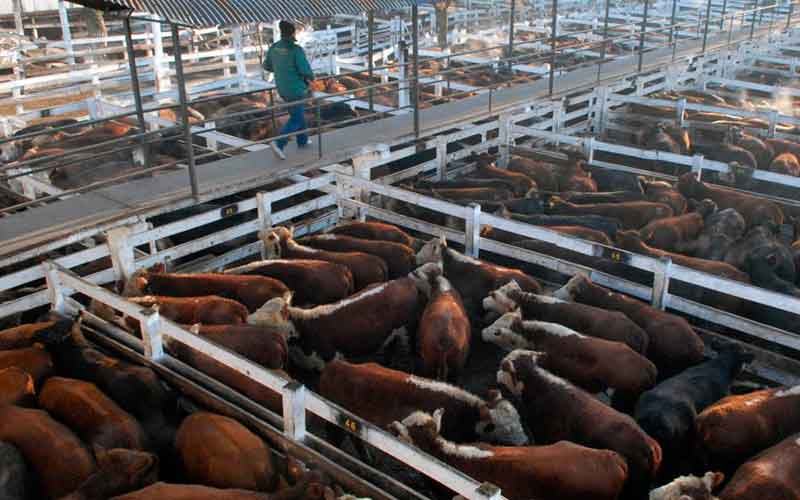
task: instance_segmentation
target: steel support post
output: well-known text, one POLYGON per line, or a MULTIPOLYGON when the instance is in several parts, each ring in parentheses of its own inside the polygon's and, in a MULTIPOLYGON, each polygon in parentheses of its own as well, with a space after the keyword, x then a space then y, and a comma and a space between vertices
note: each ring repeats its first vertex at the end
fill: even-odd
POLYGON ((367 30, 368 68, 368 79, 370 87, 368 90, 368 100, 370 113, 374 113, 374 90, 372 86, 374 83, 373 79, 374 73, 374 63, 373 59, 374 55, 374 10, 369 10, 367 16, 367 22, 368 26, 367 30))
POLYGON ((727 0, 723 0, 721 15, 719 26, 721 32, 724 28, 724 23, 727 7, 727 0))
POLYGON ((184 77, 181 53, 181 47, 179 35, 179 27, 175 24, 171 24, 172 39, 176 70, 176 74, 184 138, 186 145, 186 150, 192 196, 196 198, 199 194, 199 187, 196 172, 191 129, 189 121, 188 100, 186 89, 186 82, 184 77))
POLYGON ((641 72, 643 67, 643 56, 645 41, 645 35, 648 17, 649 5, 649 0, 645 0, 642 24, 640 32, 639 55, 638 65, 637 68, 637 72, 641 72))
POLYGON ((711 8, 711 0, 707 0, 707 4, 705 24, 703 38, 702 49, 702 53, 705 54, 707 45, 708 34, 710 22, 711 8))
POLYGON ((59 16, 62 32, 62 39, 68 56, 67 59, 68 64, 75 66, 75 60, 68 14, 64 0, 59 0, 58 4, 59 16))
POLYGON ((509 58, 508 65, 508 69, 509 73, 513 73, 513 57, 514 35, 514 27, 516 12, 516 0, 511 0, 510 13, 509 33, 508 42, 507 57, 509 58))
POLYGON ((676 54, 677 40, 679 37, 679 33, 676 33, 675 24, 676 26, 677 4, 677 0, 673 0, 672 11, 671 15, 670 28, 670 43, 672 46, 672 61, 674 61, 676 54))
MULTIPOLYGON (((126 49, 127 51, 132 93, 133 92, 135 107, 140 130, 143 135, 147 130, 145 121, 138 74, 138 70, 136 64, 135 55, 130 18, 131 11, 128 16, 125 16, 123 20, 124 24, 126 49)), ((145 168, 150 168, 151 164, 149 150, 146 137, 140 139, 145 168)))
POLYGON ((549 80, 549 95, 553 96, 554 88, 554 83, 556 59, 556 50, 557 28, 557 20, 558 0, 552 0, 552 20, 551 43, 550 65, 549 80))
POLYGON ((22 16, 23 12, 22 0, 13 0, 13 11, 15 26, 15 31, 19 34, 23 36, 25 35, 24 29, 23 18, 22 16))
POLYGON ((605 5, 605 13, 603 29, 603 41, 601 51, 601 55, 600 62, 598 65, 597 80, 600 81, 602 68, 607 51, 608 35, 608 28, 610 9, 610 0, 606 0, 605 5))
POLYGON ((419 92, 418 85, 419 73, 418 58, 419 54, 418 27, 418 7, 415 2, 412 7, 412 54, 413 62, 412 79, 413 85, 412 89, 413 111, 414 130, 415 138, 419 139, 420 135, 419 97, 419 92))
POLYGON ((790 27, 794 8, 794 1, 796 0, 790 0, 789 4, 789 8, 787 16, 786 27, 787 31, 790 27))
POLYGON ((759 5, 759 0, 755 0, 753 9, 751 13, 752 17, 750 33, 749 37, 752 41, 752 39, 754 35, 756 20, 757 14, 756 9, 758 9, 759 5))

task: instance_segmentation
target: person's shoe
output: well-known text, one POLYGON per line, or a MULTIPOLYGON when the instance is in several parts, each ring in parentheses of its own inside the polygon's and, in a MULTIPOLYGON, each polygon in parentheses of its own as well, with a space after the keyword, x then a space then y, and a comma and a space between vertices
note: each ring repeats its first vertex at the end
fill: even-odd
POLYGON ((298 148, 301 149, 305 149, 309 147, 313 144, 313 142, 310 138, 305 144, 301 145, 298 144, 298 148))
POLYGON ((270 143, 271 148, 276 157, 282 160, 286 160, 286 157, 283 151, 276 143, 277 142, 274 142, 270 143))

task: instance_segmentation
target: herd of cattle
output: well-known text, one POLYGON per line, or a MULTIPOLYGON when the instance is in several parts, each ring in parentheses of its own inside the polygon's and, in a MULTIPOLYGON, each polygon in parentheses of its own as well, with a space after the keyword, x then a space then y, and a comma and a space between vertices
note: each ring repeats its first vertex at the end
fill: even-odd
MULTIPOLYGON (((676 183, 650 180, 624 172, 601 169, 589 170, 580 154, 568 149, 566 162, 545 161, 526 148, 514 149, 506 168, 497 168, 488 155, 478 157, 476 170, 462 177, 442 181, 416 180, 403 185, 406 189, 460 204, 479 203, 484 211, 598 243, 653 257, 669 257, 674 263, 725 278, 800 297, 800 239, 796 239, 798 221, 795 207, 779 204, 772 201, 698 180, 693 173, 683 174, 676 183)), ((537 240, 527 239, 488 226, 482 228, 482 236, 606 271, 634 281, 647 283, 649 276, 620 262, 601 256, 588 256, 537 240)), ((753 317, 793 331, 800 331, 798 316, 777 317, 774 311, 713 290, 676 284, 675 293, 732 312, 753 317)), ((389 209, 442 225, 463 228, 463 220, 451 218, 424 208, 391 199, 383 203, 389 209)))
POLYGON ((354 499, 340 490, 327 475, 294 459, 280 460, 264 440, 233 418, 180 403, 185 400, 151 369, 108 354, 84 336, 81 320, 59 319, 27 324, 0 332, 0 497, 7 500, 57 499, 72 500, 148 500, 156 498, 167 500, 207 499, 212 500, 312 500, 354 499))
MULTIPOLYGON (((497 484, 510 499, 642 499, 663 500, 707 500, 717 489, 722 500, 800 498, 800 394, 796 388, 778 387, 729 396, 731 388, 752 355, 738 344, 712 346, 719 352, 713 359, 704 358, 704 343, 686 320, 595 284, 580 273, 555 292, 545 293, 540 281, 520 270, 464 256, 439 238, 423 242, 396 227, 378 222, 351 222, 323 234, 294 239, 291 229, 277 227, 259 233, 266 259, 234 266, 223 273, 175 274, 160 268, 138 270, 121 288, 127 299, 152 308, 195 333, 284 376, 302 381, 328 399, 479 480, 497 484)), ((141 423, 142 434, 174 461, 184 480, 210 487, 271 491, 278 482, 251 459, 255 441, 245 429, 220 429, 238 424, 207 414, 188 416, 174 434, 165 407, 162 386, 153 387, 149 370, 110 358, 88 344, 77 329, 60 323, 38 332, 31 326, 0 334, 2 367, 32 374, 2 391, 30 396, 34 390, 44 411, 26 409, 20 400, 0 414, 0 440, 19 451, 15 467, 30 466, 53 499, 68 493, 100 467, 102 452, 90 453, 84 444, 102 438, 105 448, 121 446, 95 427, 95 408, 75 412, 74 399, 45 397, 61 386, 77 394, 84 383, 48 377, 53 363, 58 374, 95 383, 92 399, 103 391, 141 423), (84 463, 84 476, 76 478, 78 468, 49 467, 55 457, 31 445, 46 433, 69 437, 69 445, 54 447, 62 463, 84 463), (25 411, 34 416, 47 424, 20 426, 18 421, 25 411)), ((281 412, 281 395, 181 343, 166 340, 167 352, 268 408, 281 412)), ((93 301, 90 311, 140 336, 136 321, 93 301)), ((163 498, 193 498, 188 486, 158 484, 163 498)), ((386 462, 353 436, 350 441, 364 458, 383 468, 386 462)), ((346 432, 327 424, 328 438, 343 446, 346 432)), ((274 498, 227 492, 202 498, 274 498)), ((131 430, 130 420, 115 419, 115 429, 131 430)), ((124 488, 144 476, 125 474, 124 488)), ((431 486, 433 495, 449 498, 441 487, 431 486)), ((141 493, 121 498, 153 498, 141 493)), ((312 491, 326 491, 324 483, 312 491)))

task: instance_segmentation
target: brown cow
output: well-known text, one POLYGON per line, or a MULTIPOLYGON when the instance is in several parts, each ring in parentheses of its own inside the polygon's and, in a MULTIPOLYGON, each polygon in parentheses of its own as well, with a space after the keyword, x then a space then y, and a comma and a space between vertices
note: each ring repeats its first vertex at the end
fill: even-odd
POLYGON ((322 396, 342 406, 349 411, 382 428, 387 428, 393 421, 401 420, 416 410, 431 411, 440 408, 446 409, 442 432, 446 438, 461 442, 485 441, 511 445, 522 445, 528 442, 517 411, 509 401, 501 398, 499 391, 490 391, 490 399, 487 401, 459 387, 383 367, 375 363, 353 364, 340 360, 335 360, 327 364, 320 377, 319 391, 322 396))
POLYGON ((567 440, 580 444, 618 452, 627 460, 631 479, 634 483, 647 482, 655 477, 661 465, 662 453, 659 444, 647 435, 630 416, 621 413, 605 405, 590 394, 542 368, 542 364, 549 355, 532 351, 515 350, 502 360, 497 376, 497 382, 521 400, 523 408, 523 417, 530 425, 536 442, 544 444, 567 440))
POLYGON ((34 342, 33 338, 37 333, 52 329, 64 332, 69 331, 72 325, 72 320, 60 320, 26 324, 0 331, 0 350, 16 349, 28 347, 32 346, 34 342))
POLYGON ((613 242, 604 232, 581 226, 539 226, 553 231, 579 238, 599 243, 605 245, 612 246, 613 242))
POLYGON ((14 366, 0 370, 0 405, 14 404, 14 405, 30 407, 34 405, 36 399, 34 381, 30 374, 18 367, 14 366))
POLYGON ((548 204, 547 213, 555 215, 596 215, 615 218, 622 222, 624 229, 639 229, 654 220, 673 216, 673 211, 669 206, 662 203, 656 203, 645 201, 638 201, 618 203, 600 203, 579 205, 564 201, 554 195, 548 204))
POLYGON ((571 161, 560 168, 558 180, 559 191, 566 192, 598 192, 597 184, 583 168, 584 164, 582 161, 571 161))
POLYGON ((558 299, 576 301, 597 307, 624 313, 647 332, 649 340, 647 356, 657 366, 660 376, 664 377, 678 372, 703 360, 705 345, 686 320, 680 317, 654 308, 637 300, 609 290, 593 283, 586 274, 578 273, 566 285, 553 294, 558 299))
POLYGON ((711 200, 703 200, 696 211, 677 216, 652 221, 639 231, 642 239, 647 245, 663 250, 675 252, 680 244, 696 239, 703 228, 705 218, 716 211, 716 206, 711 200))
POLYGON ((214 295, 238 301, 247 307, 248 311, 252 312, 272 298, 279 297, 289 298, 291 292, 285 284, 273 278, 262 276, 206 273, 188 274, 155 273, 144 270, 139 270, 127 282, 123 295, 129 297, 145 295, 155 295, 175 297, 193 297, 214 295))
POLYGON ((787 500, 800 498, 800 434, 795 434, 786 438, 779 443, 763 451, 739 467, 720 495, 720 500, 787 500))
POLYGON ((196 500, 200 499, 205 500, 275 500, 272 495, 240 489, 225 489, 213 488, 199 485, 173 484, 158 482, 150 486, 124 495, 114 497, 110 500, 196 500))
POLYGON ((533 498, 541 500, 615 500, 620 495, 628 475, 628 467, 623 457, 615 451, 589 448, 566 441, 559 441, 551 445, 518 447, 492 446, 484 444, 470 445, 459 445, 445 439, 440 434, 444 410, 438 409, 432 414, 419 411, 408 416, 401 422, 394 422, 391 427, 392 432, 402 440, 415 446, 480 481, 490 482, 500 488, 504 496, 512 500, 527 500, 533 498))
POLYGON ((280 370, 285 368, 288 360, 288 346, 286 338, 286 331, 280 329, 251 325, 206 325, 196 324, 189 327, 191 332, 232 351, 239 353, 254 362, 269 369, 280 370))
POLYGON ((337 301, 351 295, 354 290, 353 276, 349 268, 339 264, 322 260, 298 259, 289 260, 281 259, 273 259, 254 262, 226 270, 224 274, 244 274, 265 276, 274 278, 286 284, 293 291, 292 302, 296 305, 312 305, 323 304, 337 301))
POLYGON ((117 449, 105 450, 96 446, 94 450, 97 463, 97 471, 82 483, 80 487, 69 495, 65 496, 60 500, 105 500, 113 496, 127 493, 147 486, 156 482, 158 478, 159 468, 159 460, 157 455, 141 451, 125 449, 117 449))
POLYGON ((768 169, 769 171, 781 174, 793 176, 800 176, 800 163, 795 155, 791 153, 784 153, 775 157, 771 162, 768 169))
POLYGON ((784 215, 779 206, 773 202, 765 199, 723 188, 709 185, 697 179, 694 173, 689 172, 679 177, 678 188, 684 196, 698 200, 711 199, 721 209, 734 208, 743 216, 749 228, 764 224, 770 221, 778 226, 784 222, 784 215))
POLYGON ((517 282, 524 291, 536 293, 540 293, 542 289, 540 284, 534 279, 521 271, 496 265, 466 256, 449 248, 443 236, 437 239, 433 239, 426 243, 417 255, 417 264, 437 263, 443 267, 444 274, 460 294, 468 311, 477 314, 481 311, 481 305, 484 298, 489 296, 490 292, 513 280, 517 282))
POLYGON ((630 394, 639 394, 656 384, 657 368, 648 360, 623 343, 585 336, 560 324, 541 321, 523 321, 522 316, 519 312, 511 312, 503 315, 491 325, 482 330, 483 341, 493 343, 506 350, 525 349, 539 351, 549 354, 544 359, 543 368, 552 372, 591 392, 598 392, 611 388, 630 394), (619 366, 624 366, 626 370, 620 370, 619 366))
POLYGON ((45 350, 36 346, 32 347, 0 351, 0 369, 15 367, 21 368, 32 376, 34 383, 38 385, 42 380, 50 376, 53 371, 53 362, 49 353, 45 350))
POLYGON ((313 248, 336 252, 361 252, 379 257, 385 262, 388 268, 390 278, 395 279, 406 275, 415 268, 415 251, 410 247, 399 243, 364 239, 343 235, 327 234, 302 237, 297 243, 313 248))
POLYGON ((403 244, 413 248, 416 246, 416 239, 412 237, 402 230, 394 225, 372 221, 362 222, 358 221, 354 221, 339 225, 330 230, 330 233, 350 236, 359 238, 382 241, 390 241, 403 244))
POLYGON ((127 300, 146 307, 158 306, 159 314, 177 323, 190 324, 198 323, 207 324, 239 324, 247 322, 248 310, 244 305, 236 301, 217 296, 185 297, 151 296, 131 297, 127 300))
POLYGON ((9 442, 19 449, 36 474, 36 479, 45 498, 58 499, 76 490, 96 469, 95 461, 84 445, 73 432, 41 410, 28 409, 10 405, 0 408, 0 441, 9 442))
POLYGON ((709 463, 726 468, 740 464, 743 460, 795 433, 800 432, 800 385, 790 389, 784 388, 767 389, 746 394, 729 396, 708 407, 697 416, 695 423, 698 446, 703 456, 709 463))
POLYGON ((516 156, 509 159, 507 168, 511 171, 523 174, 534 180, 541 191, 555 192, 559 191, 558 179, 556 171, 557 167, 552 164, 527 158, 516 156))
POLYGON ((492 158, 484 157, 478 159, 478 168, 470 174, 471 177, 491 179, 496 179, 506 181, 513 191, 515 196, 528 196, 536 192, 538 189, 537 183, 531 178, 523 173, 516 172, 508 169, 499 168, 493 164, 492 158))
POLYGON ((514 198, 513 192, 509 188, 486 187, 466 187, 462 188, 437 188, 425 189, 415 188, 412 190, 431 197, 444 199, 455 202, 469 203, 477 200, 496 201, 502 201, 514 198))
POLYGON ((88 445, 99 446, 105 449, 120 448, 136 450, 145 450, 148 446, 144 432, 136 419, 122 409, 112 400, 98 389, 96 385, 81 380, 58 377, 51 377, 44 385, 39 395, 39 405, 60 421, 66 424, 82 438, 88 445))
POLYGON ((274 299, 250 316, 248 323, 289 329, 289 338, 298 337, 297 349, 291 351, 293 360, 309 369, 323 370, 325 363, 340 354, 348 357, 374 354, 397 337, 403 342, 408 333, 407 328, 415 327, 421 309, 417 278, 413 275, 369 287, 342 301, 309 309, 291 307, 281 298, 274 299))
POLYGON ((699 477, 691 475, 687 476, 681 476, 669 483, 665 485, 650 491, 649 500, 718 500, 711 494, 724 480, 724 474, 717 472, 707 472, 703 477, 699 477))
POLYGON ((639 354, 646 354, 649 341, 647 333, 623 313, 618 311, 608 311, 604 309, 573 302, 567 302, 553 297, 525 292, 513 281, 492 292, 483 302, 484 309, 500 315, 519 309, 524 319, 537 320, 561 324, 587 336, 624 343, 639 354))
POLYGON ((360 290, 371 284, 383 282, 388 279, 388 268, 386 262, 379 257, 361 252, 335 252, 319 250, 302 245, 294 241, 292 230, 281 227, 277 227, 270 231, 259 231, 259 237, 262 241, 267 258, 291 258, 323 260, 340 264, 351 270, 356 290, 360 290))
POLYGON ((442 380, 458 380, 469 354, 471 334, 470 322, 465 310, 460 296, 447 279, 442 276, 436 276, 430 284, 431 292, 420 322, 418 333, 419 352, 422 362, 422 372, 425 376, 442 380))
POLYGON ((185 418, 178 429, 175 446, 184 470, 189 480, 203 485, 221 488, 237 488, 261 491, 271 491, 276 487, 277 475, 271 453, 261 438, 254 434, 234 419, 220 415, 200 411, 185 418))
POLYGON ((655 181, 651 182, 643 181, 640 183, 645 191, 645 199, 648 201, 665 204, 671 207, 675 216, 681 215, 686 212, 688 205, 687 199, 674 187, 670 184, 664 181, 655 181))
POLYGON ((643 242, 638 232, 634 231, 619 231, 617 234, 617 244, 622 249, 658 258, 665 257, 669 257, 675 263, 680 265, 725 278, 744 283, 750 283, 749 276, 730 264, 723 262, 686 256, 678 253, 666 251, 651 247, 643 242))

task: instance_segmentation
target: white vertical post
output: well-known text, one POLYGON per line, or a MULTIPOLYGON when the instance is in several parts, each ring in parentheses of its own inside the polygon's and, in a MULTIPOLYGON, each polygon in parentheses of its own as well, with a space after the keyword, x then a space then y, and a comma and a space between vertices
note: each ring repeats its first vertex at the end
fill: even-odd
POLYGON ((596 139, 594 137, 590 137, 583 142, 584 153, 587 159, 588 164, 592 164, 595 147, 595 143, 596 139))
POLYGON ((465 252, 468 256, 477 258, 479 256, 480 246, 480 223, 481 205, 474 203, 470 203, 465 209, 465 252))
POLYGON ((437 163, 436 180, 441 181, 446 179, 447 159, 447 137, 443 135, 436 137, 436 157, 437 163))
POLYGON ((510 157, 510 150, 512 143, 512 136, 513 124, 511 114, 501 114, 499 117, 499 150, 500 156, 496 166, 507 168, 510 157))
POLYGON ((406 57, 405 42, 401 39, 401 40, 396 47, 396 56, 398 63, 398 106, 401 108, 407 107, 410 102, 410 90, 408 82, 406 82, 407 75, 408 73, 406 69, 406 57))
POLYGON ((703 167, 704 167, 704 155, 694 155, 692 159, 692 171, 695 175, 698 180, 701 180, 703 167))
POLYGON ((305 410, 305 387, 300 383, 296 381, 290 381, 282 388, 283 406, 283 418, 284 434, 288 437, 296 441, 303 441, 306 433, 305 410))
POLYGON ((232 29, 233 46, 235 51, 235 58, 237 70, 237 75, 239 87, 243 89, 246 87, 246 66, 244 54, 242 48, 242 34, 240 25, 235 25, 232 29))
POLYGON ((47 261, 42 264, 44 268, 46 280, 51 306, 51 310, 63 315, 66 314, 65 293, 63 285, 61 281, 58 269, 52 262, 47 261))
POLYGON ((687 102, 686 98, 682 98, 678 100, 676 107, 677 121, 677 125, 683 129, 685 125, 685 110, 687 102))
MULTIPOLYGON (((25 79, 24 65, 19 60, 20 53, 18 49, 15 49, 11 56, 14 76, 16 81, 20 81, 25 79)), ((18 115, 24 114, 24 105, 22 100, 22 96, 24 88, 23 86, 15 86, 12 91, 12 95, 16 101, 15 110, 18 115)))
POLYGON ((280 22, 281 21, 277 20, 273 22, 273 43, 280 41, 280 31, 279 24, 280 22))
POLYGON ((273 227, 271 195, 269 192, 258 192, 256 195, 258 216, 262 229, 269 229, 273 227))
POLYGON ((68 55, 67 61, 71 65, 75 65, 75 60, 70 28, 66 6, 64 0, 59 0, 58 5, 60 22, 62 31, 62 37, 65 49, 68 55))
POLYGON ((552 129, 553 133, 559 133, 562 127, 562 123, 564 111, 564 99, 562 99, 553 103, 553 122, 552 129))
POLYGON ((672 262, 671 258, 665 256, 659 259, 661 264, 660 269, 654 272, 654 278, 652 302, 652 307, 662 310, 666 309, 669 296, 669 287, 672 262))
POLYGON ((141 327, 143 344, 145 356, 150 360, 154 362, 159 362, 164 356, 162 332, 161 331, 161 319, 157 307, 153 307, 144 312, 146 319, 141 322, 141 327))
POLYGON ((15 29, 17 33, 23 36, 25 35, 24 29, 23 18, 22 16, 23 12, 22 0, 13 0, 13 12, 15 24, 15 29))
POLYGON ((155 74, 155 80, 156 92, 159 93, 169 90, 171 86, 168 71, 165 71, 164 51, 163 46, 162 27, 160 22, 153 22, 150 26, 153 50, 153 67, 155 74))
POLYGON ((769 113, 769 128, 768 132, 770 138, 774 138, 775 136, 778 119, 778 111, 772 109, 769 113))
POLYGON ((135 271, 135 260, 133 248, 128 238, 131 232, 131 228, 123 226, 123 227, 114 228, 107 231, 106 237, 113 268, 117 279, 126 282, 132 276, 135 271))
MULTIPOLYGON (((206 140, 206 144, 208 148, 215 151, 218 150, 218 144, 217 140, 213 138, 214 137, 210 135, 205 138, 206 140)), ((209 129, 215 129, 216 125, 215 120, 210 120, 205 122, 204 128, 209 129)))
POLYGON ((606 113, 608 106, 608 87, 603 86, 596 89, 596 93, 595 108, 593 128, 596 133, 601 134, 605 132, 606 113))

